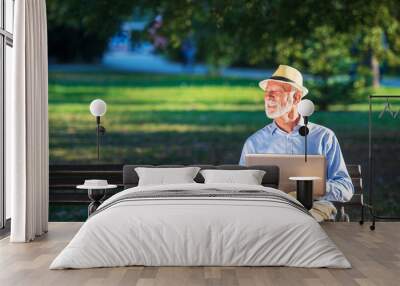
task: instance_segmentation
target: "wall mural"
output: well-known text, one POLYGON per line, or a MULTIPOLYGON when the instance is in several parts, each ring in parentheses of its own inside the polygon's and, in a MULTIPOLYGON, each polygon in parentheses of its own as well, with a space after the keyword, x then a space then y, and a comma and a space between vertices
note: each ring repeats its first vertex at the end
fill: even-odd
POLYGON ((385 113, 389 113, 391 117, 393 117, 395 120, 399 114, 400 110, 399 108, 399 110, 395 112, 389 101, 390 98, 393 98, 393 96, 385 96, 386 98, 386 103, 384 105, 383 109, 379 115, 379 118, 381 118, 383 117, 385 113))
POLYGON ((398 200, 391 198, 389 190, 398 188, 400 182, 399 163, 398 156, 400 149, 398 126, 394 125, 396 130, 391 131, 389 126, 388 130, 379 131, 375 131, 373 119, 374 115, 373 108, 373 101, 385 99, 384 105, 378 116, 379 120, 393 120, 397 118, 400 110, 395 111, 394 102, 399 103, 400 95, 369 95, 369 141, 368 151, 369 155, 368 160, 368 184, 369 192, 368 205, 372 218, 371 230, 375 229, 375 223, 376 219, 383 220, 400 220, 399 215, 384 216, 380 215, 385 207, 381 205, 376 208, 375 201, 384 200, 385 204, 400 204, 398 200), (393 161, 386 159, 389 157, 396 157, 393 161), (389 117, 383 117, 387 113, 389 117), (386 144, 390 141, 390 145, 386 144))

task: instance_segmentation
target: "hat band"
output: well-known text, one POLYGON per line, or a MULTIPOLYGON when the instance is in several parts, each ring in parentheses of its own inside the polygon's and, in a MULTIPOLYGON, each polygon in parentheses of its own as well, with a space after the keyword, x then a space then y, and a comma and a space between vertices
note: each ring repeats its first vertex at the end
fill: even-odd
POLYGON ((297 84, 296 82, 292 80, 285 77, 279 76, 273 76, 269 78, 273 80, 278 80, 288 82, 297 84))

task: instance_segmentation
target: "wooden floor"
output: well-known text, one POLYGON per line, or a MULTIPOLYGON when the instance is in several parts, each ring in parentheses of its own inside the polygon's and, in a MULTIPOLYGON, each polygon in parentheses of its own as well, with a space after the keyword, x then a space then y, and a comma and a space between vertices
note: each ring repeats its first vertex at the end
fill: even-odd
POLYGON ((82 223, 50 223, 49 233, 41 238, 31 243, 23 244, 11 244, 7 238, 0 241, 0 286, 35 285, 52 285, 57 286, 66 285, 70 286, 81 285, 165 285, 169 286, 192 285, 300 285, 400 285, 400 222, 377 223, 377 229, 373 232, 369 230, 368 225, 360 226, 356 223, 329 223, 322 226, 347 257, 352 264, 353 268, 348 270, 332 269, 311 269, 280 267, 132 267, 77 270, 48 270, 49 264, 79 229, 82 223))

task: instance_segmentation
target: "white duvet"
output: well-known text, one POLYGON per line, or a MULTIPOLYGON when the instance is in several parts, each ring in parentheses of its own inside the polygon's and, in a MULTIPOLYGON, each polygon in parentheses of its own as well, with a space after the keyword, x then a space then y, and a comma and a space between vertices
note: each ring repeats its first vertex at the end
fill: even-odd
POLYGON ((260 186, 231 184, 195 184, 186 184, 151 186, 131 188, 117 194, 105 201, 100 207, 105 209, 88 219, 72 240, 50 265, 50 269, 106 267, 136 265, 157 266, 278 266, 351 268, 348 261, 316 221, 312 217, 290 205, 260 199, 232 198, 228 197, 224 198, 155 198, 120 202, 105 208, 104 206, 132 192, 180 190, 202 190, 206 188, 214 188, 230 190, 262 190, 282 195, 293 201, 296 201, 279 190, 260 186))

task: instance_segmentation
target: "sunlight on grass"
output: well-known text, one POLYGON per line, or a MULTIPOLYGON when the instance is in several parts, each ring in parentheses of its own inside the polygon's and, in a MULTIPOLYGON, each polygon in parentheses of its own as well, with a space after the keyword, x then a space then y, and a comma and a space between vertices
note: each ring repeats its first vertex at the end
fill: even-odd
MULTIPOLYGON (((103 162, 117 163, 134 158, 145 163, 156 161, 160 163, 195 159, 200 160, 204 157, 212 163, 236 162, 240 155, 241 148, 246 138, 269 122, 264 113, 263 93, 257 86, 257 82, 253 80, 197 76, 129 74, 103 71, 98 73, 70 73, 54 72, 49 74, 49 116, 50 138, 50 162, 56 163, 79 162, 91 163, 95 158, 95 120, 89 111, 89 103, 97 97, 107 101, 107 113, 101 120, 107 130, 106 136, 102 139, 103 162), (157 150, 163 154, 155 154, 153 150, 157 150)), ((335 105, 330 108, 331 112, 318 111, 312 116, 311 121, 329 127, 342 137, 351 132, 364 138, 368 127, 368 105, 366 99, 365 103, 346 105, 335 105)), ((376 128, 396 129, 398 123, 385 116, 376 128)), ((399 89, 385 89, 376 91, 382 93, 397 93, 399 89)), ((376 105, 373 109, 375 118, 382 106, 376 105)), ((393 108, 400 107, 394 103, 393 108)))

